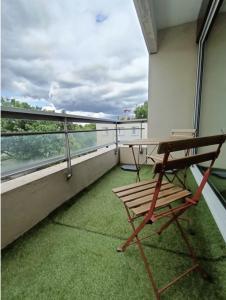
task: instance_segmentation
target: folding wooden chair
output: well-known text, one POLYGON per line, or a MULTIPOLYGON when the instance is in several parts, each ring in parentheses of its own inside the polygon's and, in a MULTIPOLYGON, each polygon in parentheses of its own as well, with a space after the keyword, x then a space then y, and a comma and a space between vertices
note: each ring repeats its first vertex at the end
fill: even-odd
MULTIPOLYGON (((195 137, 196 135, 196 129, 172 129, 171 132, 171 138, 179 139, 183 138, 183 139, 195 137)), ((186 188, 186 184, 187 173, 187 169, 184 170, 183 174, 183 178, 181 179, 178 173, 178 169, 177 171, 176 169, 169 172, 169 174, 170 172, 173 176, 171 180, 166 172, 165 176, 166 178, 169 182, 174 182, 175 179, 177 179, 184 188, 186 188)), ((163 161, 164 155, 162 154, 157 154, 153 155, 152 153, 153 153, 155 149, 153 149, 151 153, 152 154, 147 155, 147 159, 151 159, 153 163, 159 162, 163 161)), ((185 149, 184 152, 185 156, 186 156, 190 155, 191 149, 185 149)), ((169 159, 173 159, 173 155, 171 153, 169 159)))
POLYGON ((203 189, 207 181, 214 163, 220 152, 220 148, 226 139, 226 135, 217 135, 208 137, 194 138, 159 143, 158 154, 164 154, 163 161, 155 164, 154 169, 155 173, 158 174, 157 179, 142 181, 129 185, 113 189, 113 191, 123 203, 128 216, 128 220, 132 227, 133 232, 129 237, 122 245, 118 247, 117 251, 123 252, 132 244, 136 243, 140 251, 147 272, 157 300, 161 294, 180 279, 189 273, 195 270, 200 272, 204 279, 207 275, 198 262, 193 249, 182 227, 179 222, 180 216, 191 207, 198 203, 203 189), (151 224, 156 222, 160 219, 166 217, 170 217, 165 224, 160 227, 156 232, 159 235, 171 224, 175 221, 182 236, 188 248, 192 261, 192 265, 186 270, 162 288, 158 288, 156 283, 153 277, 151 269, 142 247, 141 240, 148 237, 140 238, 139 235, 146 224, 151 224), (210 160, 210 164, 205 172, 202 181, 193 195, 190 191, 174 185, 163 180, 164 173, 168 170, 175 169, 183 169, 195 164, 202 163, 210 160), (214 145, 218 149, 205 153, 188 156, 181 158, 169 160, 170 153, 177 151, 207 146, 214 145), (135 228, 134 220, 141 217, 141 223, 135 228), (185 201, 176 201, 182 199, 185 201))

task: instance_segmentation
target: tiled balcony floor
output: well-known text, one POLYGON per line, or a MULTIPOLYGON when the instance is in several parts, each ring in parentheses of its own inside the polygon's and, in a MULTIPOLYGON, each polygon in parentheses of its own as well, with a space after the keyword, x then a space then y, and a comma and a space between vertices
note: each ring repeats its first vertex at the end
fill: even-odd
MULTIPOLYGON (((135 174, 121 171, 119 167, 116 167, 90 187, 60 208, 45 220, 2 252, 2 299, 117 299, 153 299, 153 294, 136 245, 132 246, 124 253, 117 253, 115 249, 131 232, 124 209, 118 199, 111 192, 111 188, 130 183, 135 181, 135 174)), ((204 201, 201 201, 197 207, 191 209, 189 213, 192 217, 194 233, 190 238, 202 264, 212 277, 212 282, 205 281, 196 273, 190 274, 164 293, 161 299, 226 299, 226 251, 225 244, 221 237, 204 201)), ((160 287, 174 276, 184 270, 189 265, 190 260, 176 227, 173 225, 160 236, 155 236, 151 239, 143 242, 145 250, 149 260, 152 264, 155 276, 160 287)), ((144 167, 141 175, 142 179, 150 178, 151 174, 149 167, 144 167)), ((190 173, 188 181, 191 190, 196 185, 190 173)), ((145 230, 150 231, 154 225, 147 225, 145 230)), ((187 231, 188 226, 183 224, 187 231)))

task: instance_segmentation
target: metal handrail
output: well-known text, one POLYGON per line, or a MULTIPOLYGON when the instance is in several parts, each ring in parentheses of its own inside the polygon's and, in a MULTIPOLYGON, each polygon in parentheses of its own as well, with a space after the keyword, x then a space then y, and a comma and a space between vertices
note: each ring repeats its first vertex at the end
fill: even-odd
POLYGON ((50 112, 35 110, 28 110, 16 108, 8 107, 1 106, 1 117, 4 118, 22 119, 35 120, 57 121, 64 122, 66 117, 67 121, 67 122, 94 123, 102 123, 119 124, 147 122, 147 119, 142 119, 120 120, 114 120, 101 118, 97 118, 77 115, 64 113, 60 113, 50 112))
POLYGON ((4 118, 22 119, 35 120, 57 121, 64 122, 66 117, 68 123, 69 122, 76 122, 97 123, 109 123, 114 124, 118 121, 113 120, 96 118, 91 117, 81 116, 71 114, 61 113, 50 112, 34 110, 28 110, 16 108, 6 107, 2 106, 1 109, 1 116, 4 118))
MULTIPOLYGON (((53 134, 63 134, 66 132, 64 131, 61 130, 57 131, 37 131, 33 132, 29 131, 9 132, 1 132, 1 136, 7 137, 10 136, 17 136, 30 135, 34 135, 53 134)), ((107 129, 102 129, 84 130, 68 130, 68 133, 77 133, 94 132, 101 132, 110 131, 114 131, 117 129, 113 128, 105 128, 107 129)), ((134 129, 144 130, 145 129, 144 127, 140 127, 126 128, 119 127, 117 128, 124 131, 134 129)))

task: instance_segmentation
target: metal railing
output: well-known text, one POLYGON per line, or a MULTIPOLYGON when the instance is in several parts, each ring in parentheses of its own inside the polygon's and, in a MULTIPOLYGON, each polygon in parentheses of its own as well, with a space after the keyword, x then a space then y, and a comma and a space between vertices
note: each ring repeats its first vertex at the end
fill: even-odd
POLYGON ((72 175, 71 159, 95 151, 99 149, 115 145, 115 154, 118 154, 119 144, 128 139, 128 135, 121 136, 118 131, 123 132, 134 130, 139 132, 135 139, 143 137, 143 124, 147 122, 147 119, 120 120, 114 120, 88 117, 61 113, 47 112, 32 110, 26 110, 7 107, 1 107, 1 114, 2 118, 38 121, 55 121, 63 123, 63 130, 55 131, 39 131, 31 132, 27 131, 19 132, 2 132, 1 137, 2 151, 2 155, 10 156, 10 151, 7 149, 13 149, 13 152, 17 154, 17 146, 18 148, 18 153, 23 156, 30 151, 36 149, 41 145, 57 145, 56 149, 52 149, 53 154, 52 156, 48 153, 43 153, 48 155, 43 159, 35 159, 31 157, 29 160, 24 159, 21 164, 15 168, 10 168, 7 164, 7 158, 2 165, 2 180, 5 180, 41 169, 57 163, 63 162, 67 162, 67 171, 66 178, 69 179, 72 175), (83 130, 69 130, 68 125, 72 123, 86 123, 103 124, 113 126, 113 128, 107 128, 83 130), (121 124, 135 124, 130 128, 121 128, 121 124), (79 139, 83 141, 83 147, 79 149, 78 146, 79 139), (57 148, 61 149, 58 154, 57 148), (100 133, 105 132, 105 136, 100 133), (7 168, 3 169, 5 165, 7 168))

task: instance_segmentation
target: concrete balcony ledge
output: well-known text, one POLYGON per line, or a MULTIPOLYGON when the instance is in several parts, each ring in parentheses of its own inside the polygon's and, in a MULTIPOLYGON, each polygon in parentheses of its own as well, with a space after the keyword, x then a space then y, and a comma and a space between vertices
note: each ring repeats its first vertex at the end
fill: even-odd
POLYGON ((115 152, 115 146, 110 146, 112 147, 100 149, 92 153, 76 158, 72 160, 72 176, 68 181, 66 178, 67 167, 65 162, 50 167, 45 169, 28 174, 6 182, 2 183, 1 198, 2 216, 2 242, 1 247, 3 248, 27 231, 43 219, 55 209, 94 182, 118 163, 119 156, 115 152))

